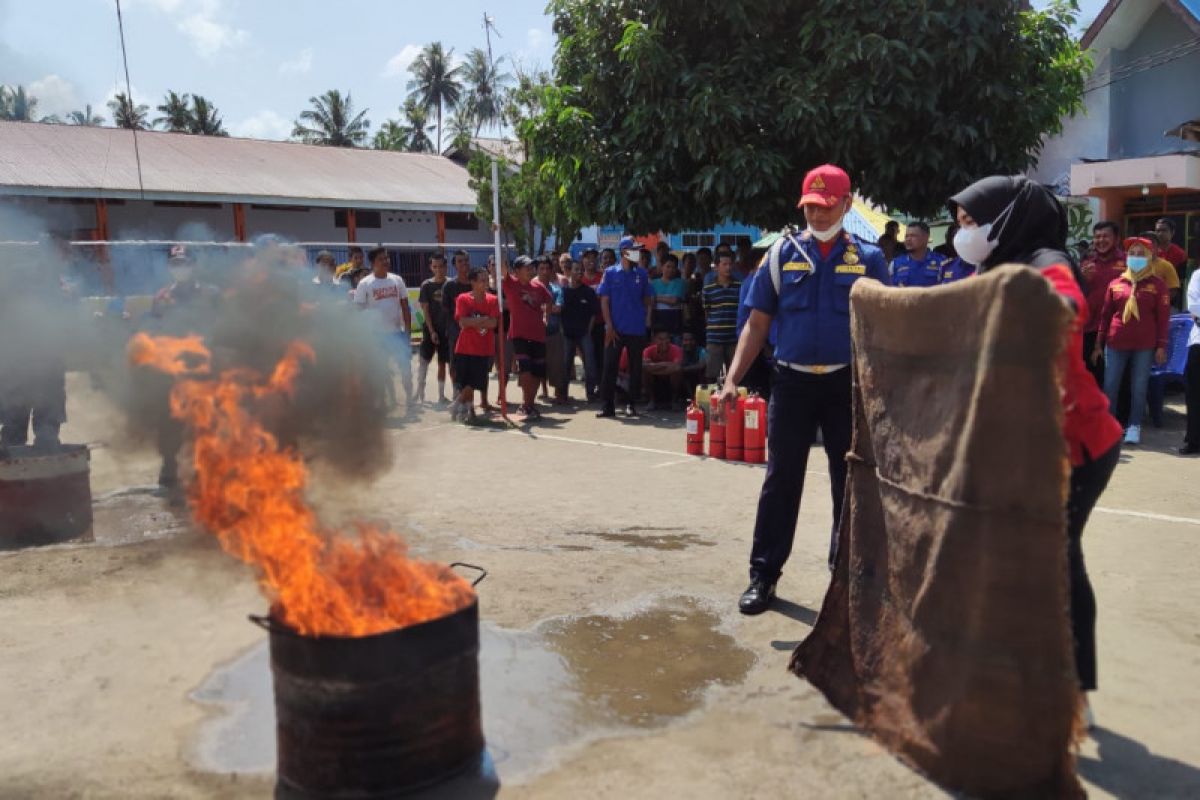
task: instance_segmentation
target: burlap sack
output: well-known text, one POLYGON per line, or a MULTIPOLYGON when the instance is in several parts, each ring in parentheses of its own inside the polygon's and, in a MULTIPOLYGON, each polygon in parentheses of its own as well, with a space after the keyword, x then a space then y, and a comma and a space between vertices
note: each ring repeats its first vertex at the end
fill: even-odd
POLYGON ((1010 265, 953 285, 925 290, 888 289, 868 280, 856 283, 851 297, 854 352, 854 433, 837 564, 815 628, 794 652, 790 667, 822 691, 830 702, 894 753, 944 787, 983 797, 1078 797, 1084 794, 1075 776, 1071 744, 1078 697, 1069 626, 1064 503, 1069 468, 1060 430, 1061 404, 1056 366, 1070 318, 1069 310, 1047 282, 1032 269, 1010 265))

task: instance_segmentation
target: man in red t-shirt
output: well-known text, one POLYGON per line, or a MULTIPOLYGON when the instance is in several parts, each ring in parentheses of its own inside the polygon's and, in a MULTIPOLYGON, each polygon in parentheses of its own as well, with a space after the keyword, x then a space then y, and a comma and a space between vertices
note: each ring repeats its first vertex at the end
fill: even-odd
POLYGON ((533 282, 535 262, 527 256, 520 256, 514 262, 503 282, 504 306, 510 313, 509 337, 518 369, 523 401, 520 412, 535 419, 541 416, 535 405, 537 387, 546 373, 546 308, 554 303, 550 293, 542 284, 533 282))
MULTIPOLYGON (((652 410, 670 410, 673 403, 680 403, 682 396, 682 373, 683 353, 682 349, 671 342, 671 333, 666 330, 657 330, 654 335, 654 342, 644 349, 642 361, 642 386, 647 387, 653 400, 652 410)), ((623 351, 619 366, 619 372, 628 373, 629 364, 627 351, 623 351)))
POLYGON ((452 420, 475 421, 474 391, 479 390, 485 399, 487 386, 490 360, 495 351, 495 331, 500 315, 497 297, 488 293, 489 271, 477 266, 468 273, 471 290, 458 296, 455 301, 454 317, 461 331, 456 341, 454 357, 455 373, 463 387, 450 408, 452 420))

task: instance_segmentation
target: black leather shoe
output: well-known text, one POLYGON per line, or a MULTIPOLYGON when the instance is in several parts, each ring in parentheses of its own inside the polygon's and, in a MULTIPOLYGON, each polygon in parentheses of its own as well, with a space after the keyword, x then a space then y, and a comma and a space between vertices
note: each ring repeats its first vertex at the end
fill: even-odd
POLYGON ((596 418, 614 418, 616 415, 615 409, 612 407, 606 407, 596 414, 596 418))
POLYGON ((767 610, 775 596, 775 585, 759 580, 754 580, 740 597, 738 602, 739 610, 742 614, 751 615, 760 614, 767 610))
POLYGON ((625 416, 631 418, 635 418, 640 416, 633 404, 629 404, 625 409, 625 416))
POLYGON ((1177 452, 1181 455, 1192 455, 1200 453, 1200 445, 1193 445, 1186 443, 1178 448, 1177 452))

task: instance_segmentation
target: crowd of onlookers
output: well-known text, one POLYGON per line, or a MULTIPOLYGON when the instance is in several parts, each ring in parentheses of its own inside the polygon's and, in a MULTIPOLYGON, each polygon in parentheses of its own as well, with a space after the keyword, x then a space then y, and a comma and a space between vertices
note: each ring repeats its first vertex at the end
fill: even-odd
MULTIPOLYGON (((503 369, 519 383, 521 413, 533 418, 540 416, 537 400, 560 405, 579 400, 601 404, 601 416, 613 416, 618 406, 634 417, 639 403, 680 411, 701 384, 717 383, 730 365, 746 315, 744 300, 749 282, 765 253, 747 240, 676 254, 662 241, 652 252, 628 236, 615 248, 586 250, 577 261, 568 252, 517 258, 503 271, 504 312, 495 304, 496 274, 494 259, 473 271, 466 251, 429 256, 430 277, 420 285, 419 361, 415 395, 408 389, 410 354, 398 340, 396 354, 409 396, 424 402, 428 375, 436 359, 437 399, 449 405, 456 420, 474 417, 476 391, 482 407, 489 411, 488 375, 503 369), (501 323, 507 338, 503 349, 496 342, 501 323)), ((1099 222, 1081 259, 1080 273, 1088 301, 1084 357, 1125 428, 1127 444, 1139 443, 1151 368, 1167 361, 1172 310, 1180 307, 1187 254, 1173 241, 1175 231, 1170 219, 1161 219, 1152 231, 1120 241, 1116 223, 1099 222)), ((319 275, 313 280, 351 291, 355 303, 378 307, 399 332, 414 334, 406 284, 389 270, 388 254, 380 247, 368 254, 355 246, 347 263, 337 266, 329 253, 318 255, 319 275)), ((902 239, 891 222, 877 243, 889 261, 892 284, 918 287, 944 284, 972 275, 975 268, 956 256, 950 234, 946 244, 930 249, 928 225, 910 222, 902 239)), ((769 394, 769 355, 763 355, 743 383, 753 391, 769 394)), ((1190 433, 1181 451, 1200 452, 1200 431, 1190 433)), ((1183 308, 1196 314, 1192 299, 1183 308)))

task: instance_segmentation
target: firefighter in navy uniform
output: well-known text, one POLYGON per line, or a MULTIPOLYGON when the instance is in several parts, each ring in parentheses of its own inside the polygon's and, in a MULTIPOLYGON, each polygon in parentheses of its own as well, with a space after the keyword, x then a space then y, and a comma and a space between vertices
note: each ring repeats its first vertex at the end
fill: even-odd
POLYGON ((768 411, 768 463, 758 504, 750 562, 750 585, 739 600, 739 610, 749 615, 765 611, 775 595, 775 586, 792 548, 810 446, 819 427, 828 460, 833 504, 833 531, 829 555, 832 564, 847 470, 845 459, 852 440, 849 293, 855 281, 866 277, 890 284, 888 267, 880 249, 842 230, 842 222, 852 203, 850 178, 841 168, 825 164, 810 171, 805 177, 800 202, 808 225, 804 231, 790 230, 769 250, 765 264, 755 274, 745 302, 751 310, 720 396, 724 409, 735 399, 738 383, 761 350, 773 321, 777 326, 774 375, 768 411))
POLYGON ((904 239, 907 252, 898 256, 892 261, 890 269, 893 286, 923 287, 934 286, 942 282, 942 275, 946 260, 942 254, 928 248, 930 233, 929 227, 925 222, 918 221, 908 224, 904 239))

